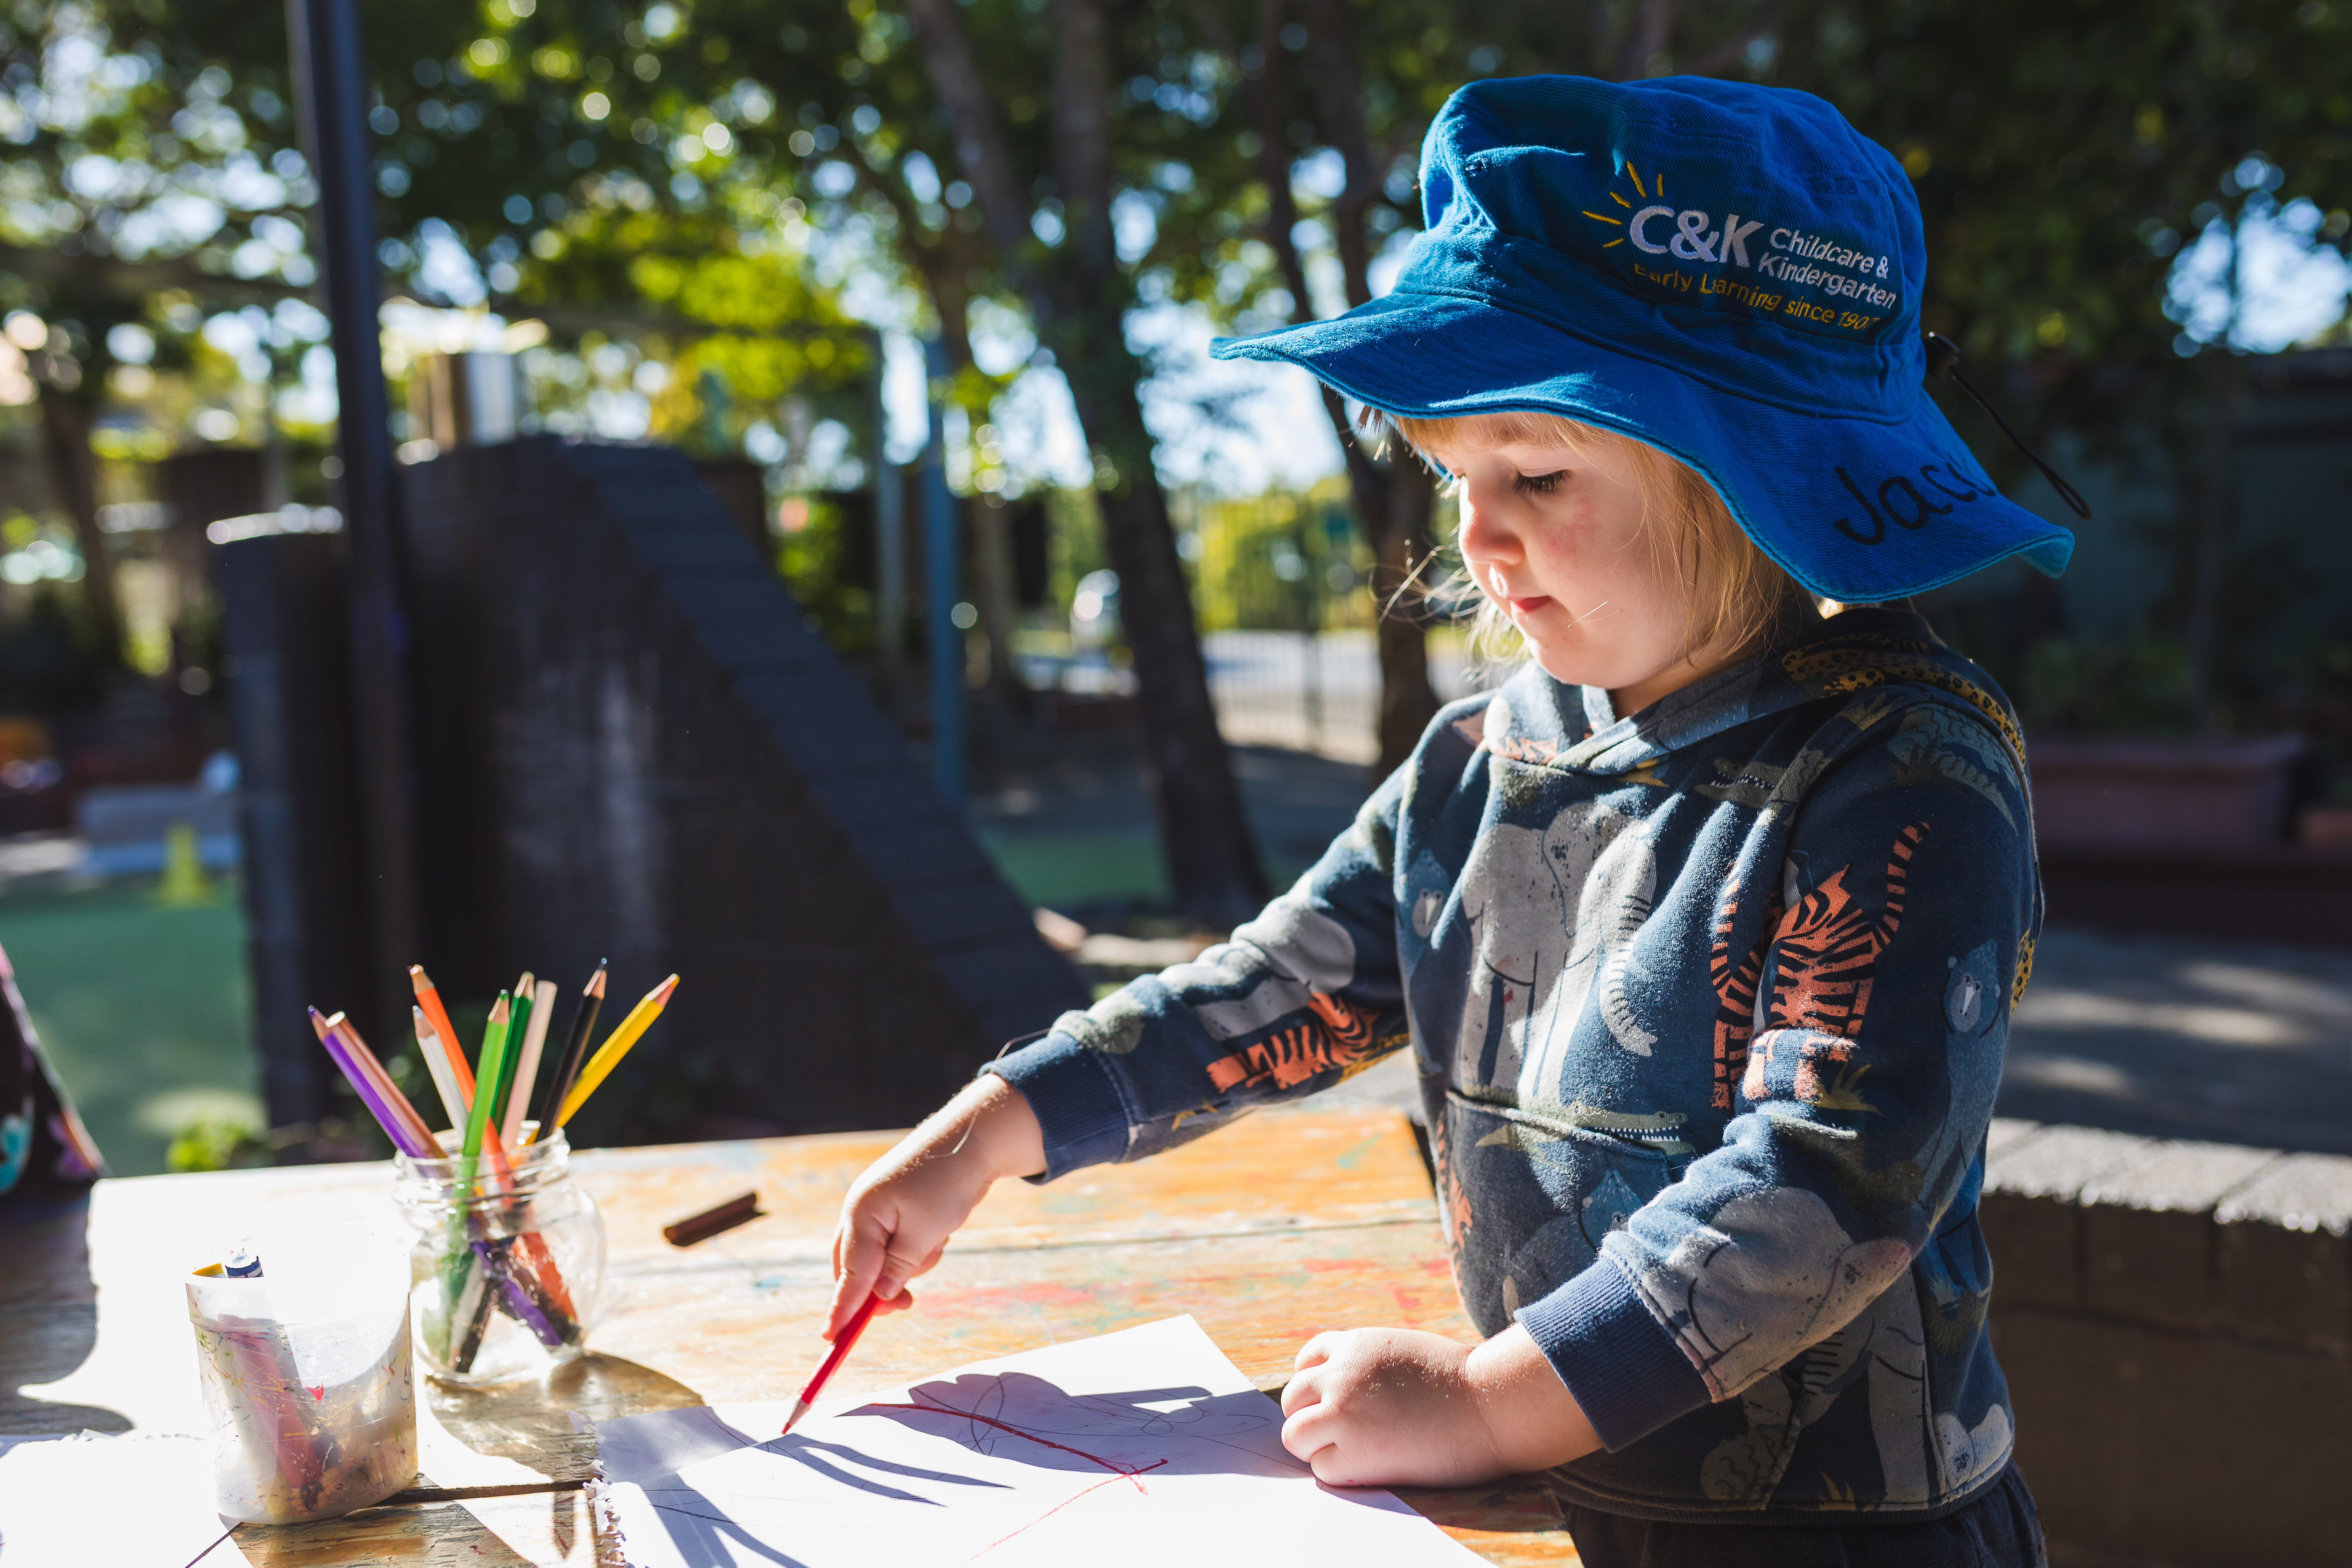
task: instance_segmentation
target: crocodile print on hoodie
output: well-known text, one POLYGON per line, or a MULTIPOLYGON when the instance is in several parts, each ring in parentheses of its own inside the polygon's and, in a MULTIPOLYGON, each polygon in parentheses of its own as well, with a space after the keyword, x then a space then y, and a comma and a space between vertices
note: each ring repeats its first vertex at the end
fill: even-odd
POLYGON ((1996 1479, 2011 1456, 2011 1413, 1984 1323, 1991 1275, 1976 1209, 2010 1007, 2027 980, 2040 910, 2019 731, 1994 683, 1906 612, 1851 610, 1623 719, 1606 697, 1525 668, 1496 691, 1450 706, 1312 871, 1223 945, 1058 1021, 1054 1034, 995 1065, 1026 1094, 1045 1131, 1050 1179, 1084 1164, 1148 1156, 1265 1103, 1309 1095, 1409 1045, 1428 1110, 1444 1226, 1467 1313, 1486 1335, 1519 1321, 1545 1351, 1608 1447, 1555 1473, 1555 1485, 1587 1506, 1643 1517, 1820 1524, 1858 1510, 1918 1520, 1958 1507, 1996 1479))

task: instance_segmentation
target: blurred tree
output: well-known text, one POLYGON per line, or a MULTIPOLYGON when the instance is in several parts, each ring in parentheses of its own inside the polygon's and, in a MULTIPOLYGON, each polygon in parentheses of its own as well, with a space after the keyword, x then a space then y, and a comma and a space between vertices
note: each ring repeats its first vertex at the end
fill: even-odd
POLYGON ((1096 488, 1110 560, 1120 579, 1122 622, 1136 669, 1150 785, 1174 903, 1196 918, 1220 924, 1244 917, 1264 902, 1267 891, 1208 691, 1193 614, 1139 396, 1144 367, 1126 338, 1126 316, 1135 300, 1132 275, 1122 268, 1113 206, 1121 184, 1113 119, 1120 98, 1111 17, 1098 0, 1056 0, 1035 59, 1051 62, 1051 80, 1038 84, 1050 109, 1050 156, 1023 161, 1005 134, 997 104, 1006 79, 984 77, 958 7, 945 0, 909 0, 908 10, 929 77, 956 137, 958 161, 975 193, 982 227, 1066 380, 1096 466, 1096 488))
MULTIPOLYGON (((1094 453, 1115 560, 1141 575, 1128 595, 1131 626, 1184 608, 1134 384, 1149 367, 1123 333, 1130 310, 1175 301, 1246 331, 1346 308, 1378 288, 1382 263, 1418 225, 1412 159, 1426 120, 1461 80, 1506 71, 1722 72, 1820 91, 1904 161, 1929 224, 1928 320, 1980 362, 2015 364, 2042 418, 2091 428, 2132 400, 2094 369, 2168 365, 2182 342, 2166 295, 2175 251, 2229 217, 2235 170, 2260 151, 2275 203, 2317 202, 2331 245, 2343 237, 2352 103, 2336 68, 2345 21, 2326 0, 2162 0, 2128 10, 2070 0, 1591 0, 1576 20, 1515 0, 1468 9, 1428 0, 1149 0, 1107 11, 1095 0, 856 0, 783 13, 749 0, 422 0, 369 10, 388 267, 425 300, 570 309, 691 342, 733 334, 664 397, 674 410, 737 374, 781 384, 784 356, 751 347, 772 327, 714 323, 644 290, 676 269, 631 270, 631 247, 748 262, 740 279, 797 278, 819 233, 830 265, 920 290, 948 350, 955 396, 979 419, 1010 376, 976 368, 971 319, 984 302, 1012 305, 1071 384, 1094 453)), ((64 273, 133 299, 166 272, 207 308, 310 284, 279 10, 207 0, 111 0, 16 14, 0 96, 0 234, 19 305, 44 308, 94 398, 110 321, 99 304, 51 306, 64 273)), ((1179 884, 1226 899, 1245 858, 1184 635, 1139 651, 1171 825, 1201 856, 1179 884)), ((1418 468, 1359 448, 1333 405, 1356 505, 1392 584, 1425 554, 1427 483, 1418 468)), ((1394 753, 1429 702, 1409 616, 1383 631, 1383 752, 1394 753)))
POLYGON ((38 391, 41 445, 58 505, 70 517, 85 570, 79 588, 95 647, 118 650, 123 632, 110 551, 98 525, 98 476, 91 435, 107 400, 119 332, 148 323, 166 293, 216 308, 279 300, 316 280, 298 218, 313 195, 300 155, 286 144, 291 113, 269 86, 238 84, 223 64, 174 34, 181 15, 156 0, 123 5, 26 5, 0 23, 0 300, 13 309, 5 330, 38 391))

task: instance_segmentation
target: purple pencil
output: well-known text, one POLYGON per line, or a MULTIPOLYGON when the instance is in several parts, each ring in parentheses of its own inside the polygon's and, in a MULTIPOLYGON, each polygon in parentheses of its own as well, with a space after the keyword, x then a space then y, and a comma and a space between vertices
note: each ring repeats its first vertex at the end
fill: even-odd
POLYGON ((310 1013, 321 1043, 396 1147, 415 1159, 439 1159, 440 1150, 419 1144, 414 1133, 384 1098, 371 1076, 356 1062, 339 1033, 323 1026, 325 1021, 314 1007, 310 1013))

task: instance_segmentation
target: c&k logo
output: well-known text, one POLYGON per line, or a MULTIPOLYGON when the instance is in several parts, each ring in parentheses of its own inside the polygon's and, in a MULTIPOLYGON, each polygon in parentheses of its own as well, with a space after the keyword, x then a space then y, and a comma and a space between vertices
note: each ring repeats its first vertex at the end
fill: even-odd
MULTIPOLYGON (((1628 159, 1620 165, 1640 205, 1612 187, 1605 193, 1621 215, 1584 210, 1586 218, 1624 231, 1601 245, 1603 251, 1627 243, 1648 255, 1750 270, 1789 289, 1810 290, 1887 312, 1899 302, 1899 293, 1874 281, 1892 277, 1895 258, 1783 225, 1764 232, 1769 220, 1728 212, 1719 224, 1707 210, 1679 208, 1669 201, 1662 172, 1647 184, 1628 159)), ((1825 309, 1782 294, 1764 296, 1743 286, 1700 286, 1699 295, 1726 294, 1743 304, 1846 326, 1872 326, 1885 316, 1846 318, 1825 313, 1825 309)), ((1683 289, 1692 287, 1688 275, 1669 279, 1635 266, 1637 275, 1683 289)))

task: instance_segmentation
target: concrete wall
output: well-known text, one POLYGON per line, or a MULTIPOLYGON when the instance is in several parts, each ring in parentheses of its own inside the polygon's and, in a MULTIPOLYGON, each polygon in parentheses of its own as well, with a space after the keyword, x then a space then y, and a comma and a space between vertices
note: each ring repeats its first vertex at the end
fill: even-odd
POLYGON ((1997 1274, 1990 1322, 2018 1412, 2019 1458, 2042 1508, 2056 1563, 2196 1568, 2352 1563, 2352 1159, 2178 1141, 2002 1120, 1993 1124, 1982 1216, 1997 1274))

